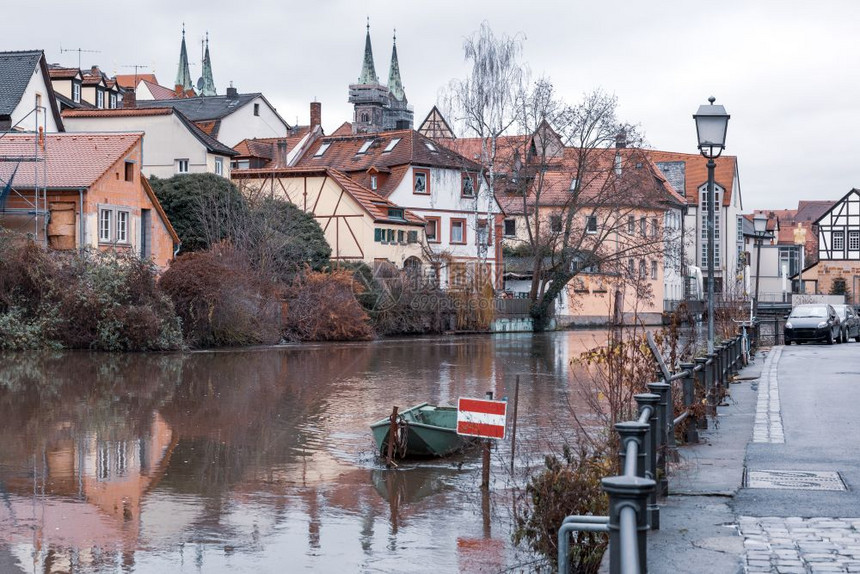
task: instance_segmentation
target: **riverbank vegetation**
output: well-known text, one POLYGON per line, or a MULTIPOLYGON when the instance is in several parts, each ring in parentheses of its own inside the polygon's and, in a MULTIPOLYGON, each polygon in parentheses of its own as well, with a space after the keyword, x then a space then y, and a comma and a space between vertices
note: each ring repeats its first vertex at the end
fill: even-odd
POLYGON ((38 246, 21 236, 0 231, 0 350, 58 348, 115 351, 150 351, 279 343, 287 341, 367 340, 375 336, 439 333, 452 329, 487 330, 492 311, 492 295, 468 286, 445 293, 432 281, 389 265, 342 264, 330 261, 331 250, 316 219, 288 202, 270 198, 250 202, 226 179, 209 174, 185 174, 166 179, 152 178, 151 184, 181 240, 181 250, 168 268, 161 271, 123 247, 105 251, 51 251, 38 246))

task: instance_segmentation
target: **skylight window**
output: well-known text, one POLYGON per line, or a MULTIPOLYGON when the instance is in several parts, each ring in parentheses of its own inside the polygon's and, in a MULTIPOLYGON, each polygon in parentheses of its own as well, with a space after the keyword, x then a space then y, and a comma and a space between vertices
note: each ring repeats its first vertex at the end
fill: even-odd
POLYGON ((425 141, 424 143, 428 150, 432 152, 437 152, 437 149, 434 144, 429 141, 425 141))
POLYGON ((401 141, 401 138, 393 138, 388 144, 383 151, 383 153, 392 151, 397 144, 401 141))
POLYGON ((331 143, 329 142, 325 142, 320 145, 320 146, 314 155, 314 157, 321 157, 327 150, 330 147, 331 143))
POLYGON ((370 139, 364 142, 361 147, 357 153, 362 154, 366 153, 368 149, 369 149, 373 142, 373 141, 374 140, 370 139))

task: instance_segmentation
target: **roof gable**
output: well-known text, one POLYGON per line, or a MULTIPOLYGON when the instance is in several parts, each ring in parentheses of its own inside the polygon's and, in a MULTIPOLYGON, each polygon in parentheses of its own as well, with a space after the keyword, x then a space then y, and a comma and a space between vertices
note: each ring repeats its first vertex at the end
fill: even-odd
MULTIPOLYGON (((0 116, 6 115, 10 116, 20 102, 42 56, 42 51, 20 51, 18 52, 0 52, 0 95, 0 116)), ((46 83, 50 83, 48 77, 46 75, 46 83)))
POLYGON ((841 198, 835 202, 834 202, 832 206, 819 216, 814 222, 815 225, 819 224, 823 219, 831 214, 836 208, 841 206, 841 204, 848 200, 850 196, 855 195, 860 199, 860 190, 853 188, 841 198))
POLYGON ((447 139, 454 140, 455 136, 453 131, 437 106, 434 106, 420 126, 417 131, 427 137, 434 139, 447 139))
MULTIPOLYGON (((652 150, 648 150, 647 152, 656 165, 662 169, 666 163, 683 163, 684 167, 685 189, 677 191, 684 193, 688 205, 697 205, 699 200, 699 188, 707 182, 707 160, 700 154, 690 154, 652 150)), ((740 193, 740 189, 734 189, 737 172, 737 160, 736 156, 725 155, 715 161, 716 165, 714 173, 715 182, 725 190, 722 201, 723 206, 730 206, 734 199, 734 195, 740 193)))

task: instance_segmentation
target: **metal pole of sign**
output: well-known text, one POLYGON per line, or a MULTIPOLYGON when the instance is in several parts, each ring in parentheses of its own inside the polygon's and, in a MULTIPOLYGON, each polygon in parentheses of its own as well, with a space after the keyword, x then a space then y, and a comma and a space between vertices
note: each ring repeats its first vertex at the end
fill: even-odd
POLYGON ((715 216, 714 193, 714 173, 715 163, 713 158, 708 158, 707 169, 708 176, 707 185, 707 255, 708 277, 708 288, 707 292, 708 300, 708 339, 707 344, 708 354, 713 353, 714 343, 714 273, 715 263, 714 259, 715 253, 715 216))
POLYGON ((511 441, 511 459, 510 464, 511 476, 514 472, 516 440, 517 421, 518 398, 520 382, 520 376, 517 374, 515 381, 513 412, 512 434, 511 441))
MULTIPOLYGON (((491 443, 490 439, 484 439, 482 446, 482 476, 481 489, 488 489, 490 480, 490 461, 491 443)), ((493 400, 493 392, 489 390, 486 394, 486 400, 493 400)))

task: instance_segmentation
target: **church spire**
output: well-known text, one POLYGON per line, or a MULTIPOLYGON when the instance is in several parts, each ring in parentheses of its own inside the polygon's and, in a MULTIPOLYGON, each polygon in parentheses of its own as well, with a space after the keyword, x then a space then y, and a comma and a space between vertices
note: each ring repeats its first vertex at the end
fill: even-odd
POLYGON ((369 31, 369 18, 368 16, 367 26, 367 30, 365 46, 363 64, 361 74, 358 80, 358 84, 378 84, 379 82, 376 74, 372 51, 371 41, 369 31))
POLYGON ((185 27, 183 22, 180 56, 175 85, 182 88, 184 93, 193 88, 189 67, 185 38, 185 27))
POLYGON ((205 42, 205 51, 203 59, 202 75, 198 82, 198 91, 200 96, 212 96, 216 95, 216 90, 212 74, 211 61, 209 53, 208 33, 207 31, 205 42))
POLYGON ((400 101, 405 101, 405 95, 400 74, 396 45, 396 30, 395 28, 393 39, 393 44, 388 83, 388 88, 392 97, 400 101))

